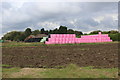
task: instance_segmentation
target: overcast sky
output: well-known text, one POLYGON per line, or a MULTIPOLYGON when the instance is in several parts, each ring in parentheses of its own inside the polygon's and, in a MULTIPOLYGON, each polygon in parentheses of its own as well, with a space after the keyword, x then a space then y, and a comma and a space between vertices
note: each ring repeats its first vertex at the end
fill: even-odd
POLYGON ((2 24, 2 32, 0 35, 1 36, 6 33, 10 31, 16 30, 19 31, 23 31, 28 27, 32 29, 33 30, 44 28, 47 30, 52 29, 58 28, 60 25, 67 26, 68 28, 84 32, 88 32, 96 30, 108 31, 109 30, 117 30, 118 28, 118 3, 116 2, 24 2, 24 0, 21 2, 13 2, 15 1, 9 2, 2 2, 2 9, 0 12, 0 17, 2 17, 2 22, 0 19, 0 24, 2 24))

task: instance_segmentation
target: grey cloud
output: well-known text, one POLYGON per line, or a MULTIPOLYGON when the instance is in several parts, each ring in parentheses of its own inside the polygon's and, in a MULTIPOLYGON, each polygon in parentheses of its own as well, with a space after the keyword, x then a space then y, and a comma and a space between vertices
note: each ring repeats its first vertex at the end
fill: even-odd
POLYGON ((4 3, 0 4, 1 5, 3 9, 10 9, 12 7, 11 4, 10 4, 7 2, 2 2, 4 3))
MULTIPOLYGON (((105 18, 101 23, 99 23, 92 18, 99 16, 104 16, 108 14, 117 14, 117 7, 118 9, 117 3, 111 3, 107 2, 103 3, 99 2, 90 2, 92 3, 86 2, 87 3, 79 2, 70 2, 64 3, 66 2, 54 3, 41 3, 31 2, 27 2, 23 4, 22 5, 20 8, 15 8, 9 3, 3 3, 3 23, 2 21, 3 27, 3 33, 4 33, 11 30, 22 30, 28 27, 30 27, 34 29, 41 29, 42 27, 49 28, 47 29, 51 29, 55 28, 51 26, 53 26, 64 25, 69 27, 67 28, 70 28, 83 31, 84 32, 86 32, 94 30, 99 29, 101 25, 104 26, 109 26, 109 29, 115 29, 117 25, 117 21, 114 21, 112 18, 106 17, 105 18), (49 26, 50 24, 51 28, 49 26), (72 21, 73 23, 70 22, 72 21), (10 8, 12 9, 9 9, 10 8), (45 26, 46 24, 46 27, 45 26)), ((106 28, 107 27, 102 28, 105 30, 106 28)))

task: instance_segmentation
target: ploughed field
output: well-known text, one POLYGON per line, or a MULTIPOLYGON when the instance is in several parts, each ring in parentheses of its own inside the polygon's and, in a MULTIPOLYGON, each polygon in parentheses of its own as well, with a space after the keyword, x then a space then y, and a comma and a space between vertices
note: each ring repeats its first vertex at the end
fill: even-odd
POLYGON ((113 68, 118 67, 118 43, 110 43, 108 44, 103 44, 89 45, 91 44, 85 45, 43 45, 39 46, 19 47, 3 47, 2 50, 2 64, 9 65, 11 65, 11 67, 21 67, 21 68, 25 67, 29 67, 34 68, 32 67, 43 68, 61 68, 69 64, 75 64, 81 67, 92 66, 94 66, 96 68, 113 68))

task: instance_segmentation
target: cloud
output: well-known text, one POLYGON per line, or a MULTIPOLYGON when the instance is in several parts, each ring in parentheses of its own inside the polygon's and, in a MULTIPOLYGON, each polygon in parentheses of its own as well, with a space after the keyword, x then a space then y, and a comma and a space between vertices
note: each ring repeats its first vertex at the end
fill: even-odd
POLYGON ((57 28, 61 25, 64 25, 68 27, 76 30, 80 30, 83 32, 87 32, 99 29, 104 30, 108 30, 117 29, 117 24, 118 18, 117 20, 118 12, 118 3, 116 2, 27 2, 25 1, 21 2, 17 2, 11 1, 13 2, 2 2, 2 12, 1 10, 2 16, 2 21, 0 21, 0 24, 2 24, 2 29, 4 34, 5 33, 8 31, 15 30, 25 30, 25 28, 29 27, 33 29, 33 30, 37 29, 41 29, 43 27, 46 29, 52 29, 57 28))

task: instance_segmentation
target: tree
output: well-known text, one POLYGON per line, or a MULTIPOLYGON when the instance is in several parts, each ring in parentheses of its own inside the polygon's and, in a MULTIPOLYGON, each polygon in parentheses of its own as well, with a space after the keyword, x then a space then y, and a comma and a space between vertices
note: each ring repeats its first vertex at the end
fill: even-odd
POLYGON ((101 30, 97 30, 97 31, 90 32, 90 34, 98 34, 98 32, 103 32, 101 30))
POLYGON ((20 35, 19 39, 20 41, 24 41, 26 37, 25 34, 25 32, 22 32, 20 35))
POLYGON ((52 34, 53 32, 53 30, 49 30, 49 34, 52 34))
POLYGON ((32 32, 30 28, 27 28, 24 33, 27 38, 29 35, 31 35, 32 32))
POLYGON ((44 28, 41 29, 41 34, 44 34, 45 32, 44 28))
POLYGON ((60 26, 59 28, 59 32, 57 33, 62 34, 67 34, 67 27, 65 26, 60 26))
POLYGON ((103 31, 102 34, 109 34, 109 31, 103 31))
POLYGON ((45 32, 44 30, 44 34, 47 34, 48 36, 49 32, 47 29, 45 32))
POLYGON ((107 33, 114 34, 119 33, 119 32, 115 30, 112 30, 107 33))
POLYGON ((21 33, 21 32, 16 31, 13 31, 6 33, 3 37, 2 39, 5 40, 9 40, 14 41, 12 40, 16 41, 17 40, 18 42, 19 38, 19 37, 21 33))
POLYGON ((76 31, 73 33, 77 35, 75 36, 79 36, 84 34, 80 31, 76 31))
POLYGON ((86 33, 82 34, 85 35, 89 35, 86 33))
POLYGON ((35 35, 40 34, 40 31, 38 30, 34 30, 32 33, 32 35, 35 35))
POLYGON ((14 38, 15 41, 20 41, 20 38, 19 40, 20 36, 21 35, 16 35, 14 38))
POLYGON ((66 31, 68 32, 66 33, 70 34, 74 34, 74 30, 70 29, 66 31))
POLYGON ((59 31, 56 27, 52 32, 54 34, 60 33, 59 32, 59 31))

